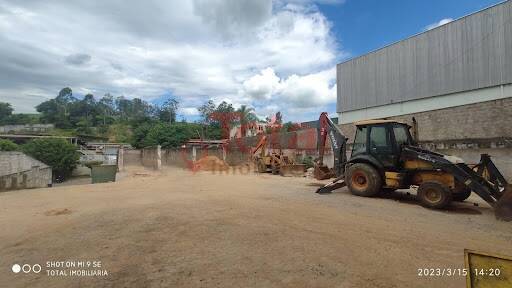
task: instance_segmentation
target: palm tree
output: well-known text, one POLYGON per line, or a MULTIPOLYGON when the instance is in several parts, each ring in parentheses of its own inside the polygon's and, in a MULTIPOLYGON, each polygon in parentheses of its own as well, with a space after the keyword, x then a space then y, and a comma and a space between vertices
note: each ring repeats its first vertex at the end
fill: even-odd
POLYGON ((239 117, 239 121, 241 125, 241 136, 244 137, 246 136, 248 124, 253 121, 257 120, 257 118, 255 114, 254 113, 254 108, 248 107, 245 105, 241 105, 241 107, 235 112, 237 112, 239 117))

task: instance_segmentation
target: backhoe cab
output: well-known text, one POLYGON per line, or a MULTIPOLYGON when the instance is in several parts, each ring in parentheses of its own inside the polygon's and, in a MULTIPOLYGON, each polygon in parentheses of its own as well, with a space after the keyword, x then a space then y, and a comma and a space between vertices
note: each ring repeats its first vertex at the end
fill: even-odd
POLYGON ((399 189, 407 189, 413 186, 418 186, 417 197, 424 207, 440 209, 444 208, 454 201, 463 201, 469 197, 472 191, 476 193, 483 199, 495 208, 496 216, 501 219, 512 220, 512 194, 504 177, 498 170, 487 154, 481 155, 481 163, 472 166, 466 165, 460 158, 444 155, 420 148, 416 144, 410 133, 410 126, 405 123, 391 120, 371 120, 356 122, 356 130, 349 161, 346 156, 346 138, 338 127, 328 117, 324 111, 319 118, 318 139, 319 158, 315 166, 314 176, 318 179, 326 179, 332 176, 337 177, 332 183, 318 189, 316 193, 327 193, 346 185, 352 194, 368 197, 377 196, 379 193, 399 189), (334 166, 332 170, 327 168, 323 162, 325 146, 327 135, 329 137, 334 156, 334 166))

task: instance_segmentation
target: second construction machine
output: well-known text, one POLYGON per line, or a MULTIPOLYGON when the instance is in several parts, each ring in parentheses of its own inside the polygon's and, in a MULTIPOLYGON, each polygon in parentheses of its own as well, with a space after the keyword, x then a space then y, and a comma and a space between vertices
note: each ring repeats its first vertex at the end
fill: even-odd
POLYGON ((305 165, 301 164, 295 164, 295 162, 287 156, 282 153, 281 149, 278 149, 278 152, 272 151, 267 152, 268 141, 268 137, 264 135, 260 139, 256 146, 251 150, 251 155, 259 173, 263 173, 270 172, 273 174, 279 174, 282 176, 303 176, 305 169, 305 165), (257 151, 260 151, 260 154, 256 154, 257 151))
POLYGON ((346 150, 347 139, 342 133, 338 126, 334 124, 325 112, 320 115, 318 133, 318 143, 319 157, 314 169, 315 179, 326 179, 332 176, 337 177, 334 181, 318 189, 316 193, 328 193, 335 189, 347 186, 351 193, 359 196, 372 197, 384 191, 392 191, 398 189, 407 189, 413 186, 418 186, 417 197, 423 206, 430 208, 439 209, 445 208, 453 201, 465 201, 473 191, 493 207, 497 218, 508 221, 512 221, 512 191, 511 187, 487 154, 482 154, 480 163, 473 165, 465 164, 460 158, 444 155, 420 148, 411 137, 409 124, 391 120, 372 120, 356 122, 356 131, 351 153, 350 159, 347 159, 346 150), (334 164, 333 171, 323 164, 323 160, 327 135, 329 137, 334 158, 334 164))

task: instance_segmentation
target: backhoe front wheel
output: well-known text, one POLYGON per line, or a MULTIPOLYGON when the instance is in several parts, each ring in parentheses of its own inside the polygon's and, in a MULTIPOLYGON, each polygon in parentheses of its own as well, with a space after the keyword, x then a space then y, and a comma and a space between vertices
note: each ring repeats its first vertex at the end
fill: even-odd
POLYGON ((446 186, 439 182, 435 181, 429 181, 427 182, 423 182, 419 187, 417 192, 417 196, 419 200, 424 207, 436 209, 441 209, 445 208, 449 205, 452 200, 452 194, 450 189, 446 186))
POLYGON ((359 196, 367 197, 371 197, 376 196, 379 192, 381 188, 382 184, 382 180, 377 170, 372 166, 368 164, 364 163, 356 163, 349 166, 347 170, 345 180, 349 189, 352 194, 359 196))
POLYGON ((459 182, 457 182, 455 183, 455 187, 452 191, 452 200, 455 201, 462 202, 466 200, 471 195, 472 191, 470 188, 459 182))

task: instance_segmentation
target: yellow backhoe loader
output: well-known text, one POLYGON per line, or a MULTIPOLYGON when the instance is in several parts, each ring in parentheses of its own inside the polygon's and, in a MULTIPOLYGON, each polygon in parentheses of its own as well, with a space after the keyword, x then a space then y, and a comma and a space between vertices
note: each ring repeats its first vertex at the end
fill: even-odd
POLYGON ((420 148, 413 139, 409 131, 411 127, 405 123, 391 120, 372 120, 356 122, 356 133, 352 148, 350 160, 347 160, 346 149, 347 139, 340 130, 329 118, 325 111, 319 117, 318 140, 319 157, 315 167, 314 174, 317 179, 327 179, 333 175, 337 178, 331 183, 318 189, 316 193, 329 193, 333 190, 345 186, 355 195, 369 197, 377 196, 381 191, 400 189, 406 189, 412 186, 418 186, 417 197, 423 206, 430 208, 441 209, 446 207, 453 201, 464 201, 474 192, 493 207, 497 218, 507 221, 512 221, 512 191, 511 187, 487 154, 482 154, 480 163, 476 165, 467 165, 460 158, 444 155, 420 148), (329 136, 334 156, 333 172, 324 165, 323 158, 327 136, 329 136))
POLYGON ((303 176, 305 169, 305 165, 301 164, 295 164, 294 161, 287 156, 283 155, 281 148, 277 154, 275 151, 266 152, 267 148, 268 137, 264 135, 253 149, 251 149, 251 155, 259 173, 265 173, 270 172, 275 175, 279 174, 282 176, 303 176), (259 150, 260 151, 259 155, 255 153, 259 150))

